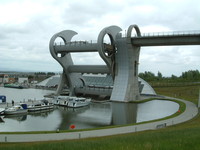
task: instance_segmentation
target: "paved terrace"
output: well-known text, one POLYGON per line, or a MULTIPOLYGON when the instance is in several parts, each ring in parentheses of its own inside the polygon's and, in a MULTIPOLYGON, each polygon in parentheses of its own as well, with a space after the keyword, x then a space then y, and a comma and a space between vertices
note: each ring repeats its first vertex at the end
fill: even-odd
POLYGON ((79 139, 84 138, 99 137, 113 135, 123 134, 136 132, 148 130, 154 130, 168 126, 170 126, 184 122, 188 121, 194 117, 198 114, 198 109, 196 105, 195 104, 185 100, 177 99, 178 100, 183 102, 186 104, 186 108, 185 112, 184 112, 178 116, 173 118, 144 124, 126 126, 113 128, 87 131, 68 132, 64 133, 56 133, 44 134, 0 134, 0 142, 28 142, 45 141, 58 140, 62 140, 79 139))

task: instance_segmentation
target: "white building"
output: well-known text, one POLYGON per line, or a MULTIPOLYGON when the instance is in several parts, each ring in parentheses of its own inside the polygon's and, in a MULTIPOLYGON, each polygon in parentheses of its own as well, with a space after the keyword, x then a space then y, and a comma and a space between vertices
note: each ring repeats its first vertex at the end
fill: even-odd
POLYGON ((5 74, 1 74, 0 77, 0 83, 8 83, 9 81, 9 76, 5 74))
POLYGON ((28 83, 28 78, 26 77, 19 77, 18 79, 18 83, 23 84, 24 83, 28 83))

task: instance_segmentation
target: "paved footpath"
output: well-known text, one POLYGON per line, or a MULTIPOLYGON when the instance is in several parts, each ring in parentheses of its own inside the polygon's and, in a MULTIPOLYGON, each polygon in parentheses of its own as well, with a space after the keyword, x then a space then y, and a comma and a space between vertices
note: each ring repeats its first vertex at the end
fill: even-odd
POLYGON ((186 104, 186 108, 185 112, 176 117, 170 119, 143 124, 137 125, 133 125, 120 127, 105 129, 94 130, 86 131, 69 132, 63 133, 59 133, 39 134, 0 134, 0 142, 30 142, 43 141, 60 140, 77 139, 93 137, 99 137, 111 135, 123 134, 130 133, 147 130, 153 130, 176 124, 178 124, 189 120, 196 116, 198 113, 198 109, 196 105, 195 104, 188 101, 177 99, 178 100, 183 102, 186 104))

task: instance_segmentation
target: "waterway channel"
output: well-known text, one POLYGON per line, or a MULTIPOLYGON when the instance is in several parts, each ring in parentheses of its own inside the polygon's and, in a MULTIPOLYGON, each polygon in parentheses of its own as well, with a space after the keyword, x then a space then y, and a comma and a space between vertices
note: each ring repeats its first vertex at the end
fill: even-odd
MULTIPOLYGON (((121 125, 126 124, 135 123, 157 119, 165 117, 173 114, 178 111, 179 107, 177 103, 169 101, 161 100, 154 100, 148 102, 139 104, 129 103, 118 103, 114 102, 96 103, 92 103, 86 107, 74 109, 70 108, 55 106, 54 110, 44 112, 30 113, 26 115, 8 116, 0 116, 0 132, 26 131, 56 131, 57 129, 62 130, 69 130, 71 125, 74 125, 76 129, 81 129, 94 128, 113 125, 121 125)), ((8 88, 0 87, 0 95, 4 95, 7 97, 7 101, 10 102, 13 100, 17 102, 23 101, 27 101, 29 99, 36 100, 43 99, 43 95, 49 94, 53 92, 53 91, 37 89, 12 89, 8 88)))

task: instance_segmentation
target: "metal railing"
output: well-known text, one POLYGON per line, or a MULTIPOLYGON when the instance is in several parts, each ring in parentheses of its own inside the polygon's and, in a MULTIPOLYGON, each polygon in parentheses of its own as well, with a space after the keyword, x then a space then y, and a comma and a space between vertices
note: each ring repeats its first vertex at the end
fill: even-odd
POLYGON ((60 46, 64 45, 75 46, 88 45, 88 46, 94 44, 98 42, 94 40, 90 40, 92 41, 74 41, 63 43, 65 42, 54 42, 54 46, 60 46))
MULTIPOLYGON (((195 35, 200 35, 200 30, 192 30, 190 31, 179 31, 163 32, 155 32, 143 33, 142 32, 141 37, 154 37, 158 36, 156 37, 161 36, 159 37, 166 36, 182 36, 180 35, 184 36, 195 35)), ((63 42, 56 42, 55 41, 54 46, 64 46, 62 45, 77 46, 86 45, 91 46, 89 45, 96 44, 97 42, 97 40, 92 40, 88 41, 73 41, 65 43, 63 42)), ((126 34, 122 34, 122 38, 126 38, 127 36, 126 34)), ((132 37, 139 37, 135 34, 132 34, 131 38, 132 37)), ((106 41, 105 41, 106 43, 108 42, 106 41)))
MULTIPOLYGON (((194 30, 190 31, 179 31, 165 32, 154 32, 150 33, 152 32, 147 33, 143 33, 142 32, 141 37, 147 37, 162 36, 182 36, 180 35, 184 36, 195 35, 200 35, 200 30, 194 30)), ((137 35, 135 34, 131 37, 137 37, 137 35)))

